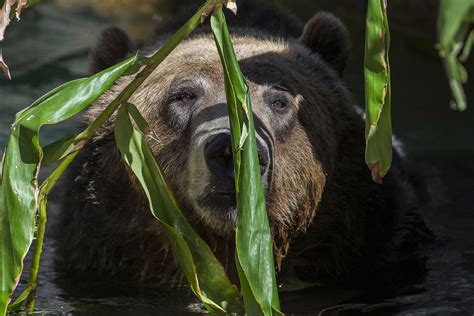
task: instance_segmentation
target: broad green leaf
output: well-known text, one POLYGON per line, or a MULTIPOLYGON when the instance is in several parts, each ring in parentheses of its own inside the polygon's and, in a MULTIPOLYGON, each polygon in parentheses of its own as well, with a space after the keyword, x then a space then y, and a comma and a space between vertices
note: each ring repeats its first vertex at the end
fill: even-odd
POLYGON ((245 274, 242 268, 239 260, 236 253, 235 260, 236 267, 240 281, 241 291, 243 294, 245 305, 246 314, 251 315, 262 315, 262 309, 260 305, 253 294, 252 290, 245 274))
POLYGON ((439 53, 442 59, 449 82, 454 100, 452 104, 455 108, 461 111, 466 109, 466 97, 464 91, 463 86, 467 81, 467 73, 461 62, 467 60, 473 42, 474 36, 471 26, 474 21, 474 0, 441 0, 439 5, 438 26, 439 53))
POLYGON ((0 315, 4 314, 11 295, 17 283, 23 267, 23 260, 31 244, 34 235, 35 217, 38 206, 38 188, 37 177, 43 154, 39 141, 39 130, 42 125, 55 124, 72 117, 98 98, 105 91, 136 61, 136 55, 113 67, 88 78, 81 79, 68 83, 44 96, 27 109, 18 113, 9 137, 2 166, 2 180, 0 214, 0 315))
POLYGON ((234 154, 234 166, 236 181, 237 203, 236 246, 236 263, 239 274, 246 311, 250 315, 271 315, 273 311, 279 313, 280 308, 279 304, 275 273, 272 240, 261 182, 260 171, 253 116, 249 91, 237 61, 222 9, 222 6, 218 6, 211 17, 211 25, 215 40, 224 70, 224 78, 230 121, 232 145, 234 154))
MULTIPOLYGON (((239 293, 236 287, 231 284, 221 263, 217 260, 209 247, 194 230, 183 215, 168 185, 163 172, 158 165, 143 135, 133 128, 129 115, 130 103, 120 109, 114 128, 117 146, 122 154, 124 159, 139 181, 148 199, 152 213, 162 224, 170 240, 173 252, 193 292, 211 311, 218 311, 237 312, 242 310, 239 293)), ((133 109, 133 118, 140 116, 139 121, 144 121, 139 112, 133 109)))
POLYGON ((386 0, 369 0, 368 6, 366 26, 365 53, 364 67, 365 89, 366 119, 366 146, 365 159, 367 164, 371 171, 372 177, 375 182, 381 183, 383 178, 389 170, 392 159, 392 137, 391 114, 391 88, 390 79, 389 52, 390 38, 387 14, 387 5, 386 0))

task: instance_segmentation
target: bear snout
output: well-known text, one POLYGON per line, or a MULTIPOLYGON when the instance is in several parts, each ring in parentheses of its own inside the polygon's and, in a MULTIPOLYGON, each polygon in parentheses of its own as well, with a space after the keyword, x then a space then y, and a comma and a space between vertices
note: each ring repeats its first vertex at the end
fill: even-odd
MULTIPOLYGON (((213 227, 217 227, 226 226, 222 231, 230 232, 234 230, 236 217, 236 198, 233 155, 230 130, 226 129, 221 129, 218 131, 209 131, 208 134, 202 142, 202 145, 195 149, 201 153, 195 156, 201 156, 203 160, 195 159, 188 170, 192 184, 189 192, 195 202, 195 210, 205 222, 211 222, 213 227), (220 225, 216 225, 218 221, 220 225)), ((264 139, 257 134, 257 146, 259 158, 259 165, 263 188, 266 193, 270 184, 272 175, 271 168, 272 163, 271 146, 264 139)))
MULTIPOLYGON (((233 179, 234 173, 233 157, 231 139, 230 133, 224 132, 211 137, 204 149, 205 151, 206 163, 211 173, 220 178, 224 177, 233 179)), ((267 145, 262 143, 259 139, 257 142, 258 156, 261 176, 265 176, 268 173, 270 162, 269 150, 267 145)))

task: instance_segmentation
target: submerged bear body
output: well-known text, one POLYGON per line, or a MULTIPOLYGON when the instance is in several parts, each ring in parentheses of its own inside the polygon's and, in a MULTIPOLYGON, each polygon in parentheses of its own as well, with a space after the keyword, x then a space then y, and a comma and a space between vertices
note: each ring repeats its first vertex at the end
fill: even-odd
MULTIPOLYGON (((364 121, 341 77, 349 51, 348 34, 339 20, 330 14, 317 14, 302 28, 290 18, 272 10, 277 20, 271 28, 257 28, 258 23, 230 26, 236 54, 250 89, 254 114, 262 179, 280 276, 291 275, 310 282, 331 280, 340 281, 356 280, 397 262, 414 251, 427 232, 418 211, 421 206, 416 187, 403 166, 403 159, 395 151, 393 167, 382 184, 374 183, 364 161, 364 121)), ((218 258, 231 270, 234 226, 236 215, 232 157, 230 149, 230 131, 222 68, 212 35, 205 28, 180 44, 133 95, 130 101, 137 106, 150 125, 149 144, 187 218, 215 251, 218 258)), ((64 266, 77 272, 86 271, 128 279, 173 282, 180 282, 180 273, 159 223, 151 214, 144 194, 122 160, 114 142, 113 117, 85 147, 74 162, 64 181, 64 195, 61 212, 59 249, 64 266)), ((114 64, 135 51, 126 34, 117 29, 107 29, 93 53, 93 70, 98 71, 114 64)), ((86 115, 85 122, 89 124, 131 79, 123 78, 93 105, 86 115)), ((148 56, 158 49, 170 35, 163 35, 148 42, 138 53, 148 56)))

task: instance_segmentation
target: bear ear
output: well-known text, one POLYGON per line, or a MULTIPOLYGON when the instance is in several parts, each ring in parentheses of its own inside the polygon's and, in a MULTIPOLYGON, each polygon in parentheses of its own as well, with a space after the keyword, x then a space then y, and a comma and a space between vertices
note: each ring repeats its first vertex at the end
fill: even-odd
POLYGON ((91 53, 91 71, 95 73, 114 65, 135 53, 137 50, 135 46, 130 39, 126 32, 119 28, 115 27, 110 27, 103 30, 94 48, 91 53))
POLYGON ((350 37, 346 28, 338 18, 332 14, 326 12, 322 12, 313 16, 307 23, 301 36, 300 41, 313 52, 318 54, 342 76, 349 54, 350 44, 350 37))

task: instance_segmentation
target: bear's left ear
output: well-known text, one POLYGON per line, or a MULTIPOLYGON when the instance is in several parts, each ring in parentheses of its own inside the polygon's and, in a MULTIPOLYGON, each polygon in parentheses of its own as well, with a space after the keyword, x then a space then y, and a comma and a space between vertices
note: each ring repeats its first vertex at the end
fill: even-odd
POLYGON ((334 69, 335 69, 341 77, 349 55, 350 45, 350 37, 346 28, 340 20, 332 14, 326 12, 322 12, 313 16, 307 23, 301 36, 300 41, 313 52, 317 53, 334 69))

